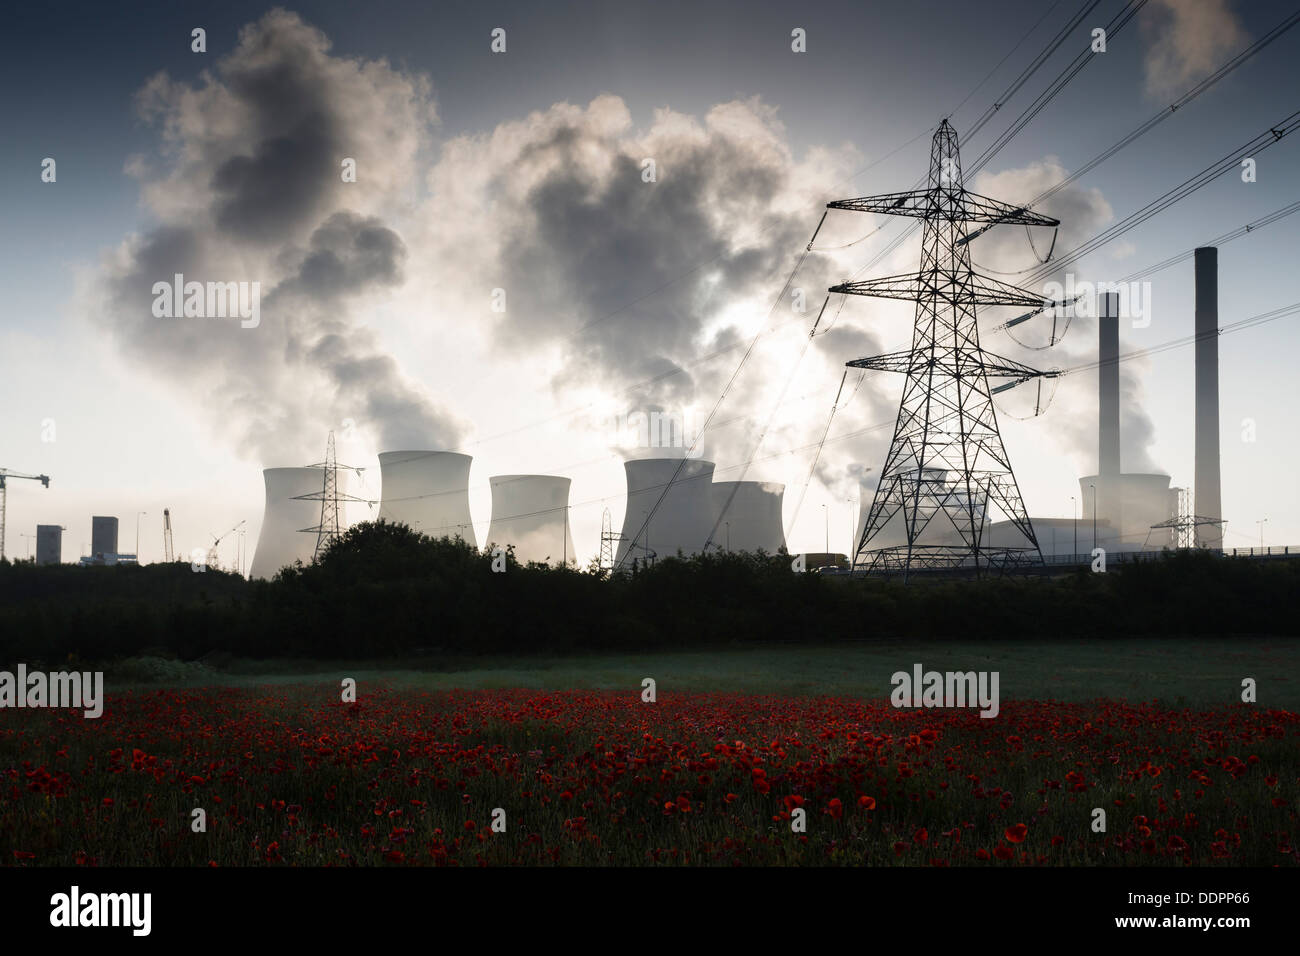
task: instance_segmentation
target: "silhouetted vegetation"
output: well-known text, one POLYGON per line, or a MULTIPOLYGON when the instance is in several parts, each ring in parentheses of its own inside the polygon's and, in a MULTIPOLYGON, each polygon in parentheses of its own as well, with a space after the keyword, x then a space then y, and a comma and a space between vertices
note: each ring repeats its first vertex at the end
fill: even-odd
POLYGON ((458 540, 432 540, 403 526, 380 522, 354 526, 313 565, 285 569, 272 581, 250 581, 211 569, 198 574, 187 564, 87 568, 0 562, 0 661, 106 661, 144 653, 190 660, 212 654, 254 658, 376 658, 425 653, 458 655, 663 650, 784 642, 823 644, 846 639, 970 637, 1004 639, 1080 636, 1299 634, 1300 559, 1254 561, 1180 552, 1152 561, 1053 578, 1004 577, 973 581, 902 583, 791 572, 790 556, 743 553, 660 559, 654 566, 612 578, 597 571, 521 565, 508 554, 505 573, 493 571, 493 559, 458 540))

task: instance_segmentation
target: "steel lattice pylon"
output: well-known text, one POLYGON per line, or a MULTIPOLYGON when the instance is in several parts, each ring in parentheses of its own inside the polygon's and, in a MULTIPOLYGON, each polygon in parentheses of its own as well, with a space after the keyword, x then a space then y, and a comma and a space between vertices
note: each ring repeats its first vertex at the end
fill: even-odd
POLYGON ((612 530, 612 521, 609 509, 605 508, 602 515, 602 523, 599 566, 602 571, 612 570, 614 565, 614 546, 615 536, 612 530))
POLYGON ((966 229, 969 223, 1059 226, 1059 221, 972 193, 963 188, 957 134, 945 119, 933 137, 928 185, 924 190, 829 203, 827 208, 910 216, 924 220, 919 273, 837 285, 830 292, 914 300, 917 304, 911 350, 847 362, 849 367, 902 372, 906 377, 893 438, 853 561, 854 571, 883 572, 946 568, 988 569, 1042 563, 1042 556, 999 433, 992 394, 1036 377, 1055 375, 985 352, 979 342, 975 307, 982 305, 1044 306, 1044 297, 973 272, 966 229), (985 539, 995 511, 1013 523, 1023 540, 997 546, 985 539), (989 378, 1007 380, 991 389, 989 378))
POLYGON ((334 432, 328 434, 326 460, 306 467, 323 469, 323 484, 322 491, 294 497, 294 500, 318 500, 322 501, 320 522, 312 527, 300 529, 300 533, 314 533, 318 536, 312 558, 319 558, 330 542, 340 537, 342 532, 340 519, 341 513, 340 503, 348 501, 365 502, 373 506, 374 502, 347 494, 339 493, 337 487, 337 473, 340 468, 361 474, 363 469, 336 463, 334 432))

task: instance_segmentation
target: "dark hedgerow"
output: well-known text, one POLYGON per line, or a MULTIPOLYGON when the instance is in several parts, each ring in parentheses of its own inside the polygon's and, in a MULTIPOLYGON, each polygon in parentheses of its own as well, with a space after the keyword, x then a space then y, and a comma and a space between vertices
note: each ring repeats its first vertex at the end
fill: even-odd
POLYGON ((1054 577, 996 577, 975 581, 880 581, 793 572, 789 554, 724 553, 661 559, 652 566, 613 576, 598 571, 521 564, 507 552, 505 572, 493 571, 493 556, 456 539, 430 539, 402 525, 378 522, 355 525, 311 565, 285 569, 272 581, 249 581, 215 569, 197 573, 186 563, 94 568, 0 562, 0 659, 12 661, 105 661, 147 652, 188 659, 219 653, 244 657, 385 657, 430 652, 464 654, 638 651, 780 643, 823 644, 841 639, 970 637, 1004 639, 1074 636, 1297 634, 1300 627, 1292 611, 1300 594, 1300 559, 1255 561, 1188 552, 1168 553, 1159 559, 1054 577))

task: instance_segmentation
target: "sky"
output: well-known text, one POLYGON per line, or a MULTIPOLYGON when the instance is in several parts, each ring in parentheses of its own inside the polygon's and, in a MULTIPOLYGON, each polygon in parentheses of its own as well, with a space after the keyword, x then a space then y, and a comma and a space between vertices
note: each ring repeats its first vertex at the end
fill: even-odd
MULTIPOLYGON (((572 477, 570 522, 579 559, 596 554, 603 509, 622 523, 625 457, 636 453, 626 418, 659 408, 697 429, 727 390, 700 449, 724 477, 783 482, 790 551, 847 550, 856 502, 885 458, 902 380, 872 373, 831 413, 847 361, 900 348, 910 339, 910 304, 832 295, 815 338, 807 334, 830 284, 916 270, 918 237, 886 250, 908 221, 833 211, 782 295, 827 201, 910 189, 927 171, 930 132, 947 116, 962 137, 1081 8, 1092 7, 1054 53, 961 149, 968 167, 1126 6, 1124 2, 695 3, 400 3, 26 5, 9 14, 0 45, 0 289, 0 467, 52 477, 52 482, 9 481, 7 554, 28 554, 37 522, 65 525, 64 561, 88 551, 91 514, 118 515, 122 550, 162 558, 162 509, 169 508, 181 554, 244 522, 250 559, 262 517, 262 468, 320 461, 331 429, 358 496, 379 498, 379 451, 439 447, 474 455, 470 497, 480 541, 487 535, 491 475, 537 473, 572 477), (156 316, 154 284, 180 273, 197 280, 260 283, 259 320, 156 316), (762 330, 751 356, 728 386, 750 340, 762 330)), ((1285 20, 1293 4, 1223 0, 1150 0, 966 186, 1008 202, 1026 202, 1055 185, 1285 20)), ((1185 107, 1035 208, 1060 220, 1058 257, 1254 139, 1295 112, 1300 28, 1288 31, 1185 107)), ((1223 507, 1229 545, 1300 544, 1300 509, 1295 500, 1298 317, 1289 316, 1220 337, 1223 507)), ((1254 182, 1232 171, 1070 266, 1039 276, 1052 233, 1003 227, 972 245, 975 267, 1007 282, 1108 281, 1137 272, 1299 200, 1297 139, 1289 136, 1255 155, 1254 182)), ((1031 517, 1070 516, 1080 477, 1096 470, 1096 371, 1061 376, 1038 416, 1033 384, 998 396, 1003 436, 1031 517)), ((1193 349, 1186 345, 1124 362, 1123 468, 1192 484, 1193 349)), ((1296 214, 1220 248, 1221 325, 1300 301, 1296 214)), ((1069 369, 1096 358, 1096 323, 1081 317, 1052 349, 1042 321, 996 331, 1014 309, 983 310, 981 340, 989 351, 1041 367, 1069 369)), ((1121 327, 1122 352, 1159 347, 1193 332, 1191 261, 1147 276, 1147 315, 1121 327)), ((222 563, 236 560, 237 534, 222 543, 222 563)))

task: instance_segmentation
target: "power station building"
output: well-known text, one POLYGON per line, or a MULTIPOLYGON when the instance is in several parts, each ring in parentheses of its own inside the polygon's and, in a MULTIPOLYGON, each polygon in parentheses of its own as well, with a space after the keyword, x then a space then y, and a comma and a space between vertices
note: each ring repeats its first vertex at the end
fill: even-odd
POLYGON ((487 541, 489 546, 504 548, 513 545, 515 558, 522 563, 573 564, 576 560, 568 520, 570 478, 545 475, 503 475, 491 477, 492 512, 487 541))
POLYGON ((468 488, 472 457, 454 452, 422 450, 380 452, 382 491, 378 519, 405 524, 414 530, 433 538, 460 537, 472 547, 478 547, 470 511, 468 488))

